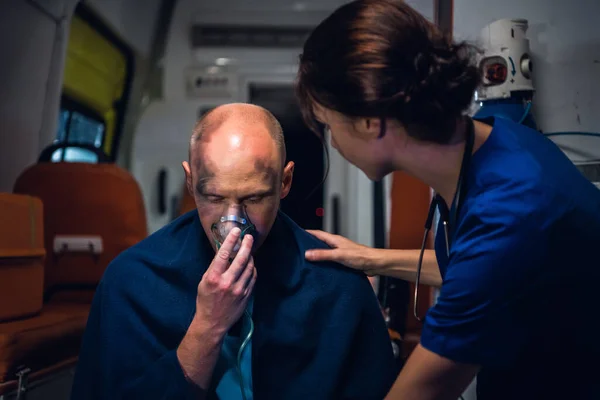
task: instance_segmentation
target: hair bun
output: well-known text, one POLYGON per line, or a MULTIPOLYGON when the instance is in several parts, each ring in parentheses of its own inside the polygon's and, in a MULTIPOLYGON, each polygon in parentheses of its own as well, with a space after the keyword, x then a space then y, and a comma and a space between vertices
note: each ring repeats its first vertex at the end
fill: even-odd
POLYGON ((472 64, 472 56, 476 48, 465 42, 455 43, 436 26, 404 2, 392 0, 358 0, 343 5, 314 29, 305 44, 299 68, 297 92, 306 122, 316 120, 312 109, 315 103, 350 117, 382 117, 398 119, 413 137, 438 142, 447 142, 454 131, 456 121, 469 106, 480 80, 479 69, 472 64))

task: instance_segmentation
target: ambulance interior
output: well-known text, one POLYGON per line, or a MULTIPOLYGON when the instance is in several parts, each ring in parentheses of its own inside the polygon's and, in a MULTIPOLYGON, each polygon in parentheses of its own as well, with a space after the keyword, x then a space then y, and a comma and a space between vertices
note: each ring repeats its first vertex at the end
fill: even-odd
MULTIPOLYGON (((400 172, 374 183, 308 130, 302 120, 294 96, 293 85, 302 42, 314 27, 345 0, 82 0, 6 0, 0 5, 0 399, 68 399, 82 336, 94 290, 108 264, 116 255, 195 207, 186 190, 181 162, 187 158, 189 136, 197 118, 212 107, 231 102, 248 102, 267 107, 283 125, 288 158, 296 163, 292 190, 280 208, 303 228, 327 230, 372 247, 419 249, 432 190, 400 172)), ((589 179, 600 185, 600 30, 596 16, 600 14, 600 1, 578 0, 574 3, 542 0, 406 0, 420 13, 458 38, 482 42, 488 62, 489 79, 504 78, 475 96, 472 113, 505 114, 535 126, 554 140, 589 179), (528 61, 515 64, 509 54, 528 54, 528 61)), ((419 341, 420 324, 413 316, 412 283, 377 277, 372 282, 386 316, 392 344, 400 365, 419 341)), ((435 302, 436 289, 424 286, 420 289, 419 315, 435 302)), ((476 399, 472 386, 462 397, 476 399)))

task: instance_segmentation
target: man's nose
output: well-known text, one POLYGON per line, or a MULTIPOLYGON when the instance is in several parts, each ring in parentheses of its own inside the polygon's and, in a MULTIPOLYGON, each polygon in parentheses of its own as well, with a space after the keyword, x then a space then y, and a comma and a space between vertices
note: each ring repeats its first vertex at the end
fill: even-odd
POLYGON ((232 202, 228 204, 227 203, 227 208, 226 210, 227 214, 235 214, 235 215, 244 213, 244 207, 243 203, 239 202, 235 201, 237 202, 232 202))

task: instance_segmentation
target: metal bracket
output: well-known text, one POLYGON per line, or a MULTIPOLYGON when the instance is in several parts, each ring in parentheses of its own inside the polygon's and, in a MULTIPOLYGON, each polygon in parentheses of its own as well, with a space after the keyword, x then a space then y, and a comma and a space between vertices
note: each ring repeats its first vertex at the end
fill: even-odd
POLYGON ((16 400, 25 400, 26 393, 28 389, 28 376, 32 369, 28 368, 24 368, 19 370, 16 374, 18 378, 18 386, 16 400))

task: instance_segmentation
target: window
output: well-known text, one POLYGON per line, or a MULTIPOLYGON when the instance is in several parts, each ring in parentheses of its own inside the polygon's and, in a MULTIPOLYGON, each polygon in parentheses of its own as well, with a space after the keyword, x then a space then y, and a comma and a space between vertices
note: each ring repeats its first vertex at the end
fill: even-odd
POLYGON ((124 121, 134 67, 134 56, 132 50, 113 33, 107 25, 89 8, 83 2, 79 2, 71 21, 63 77, 63 92, 56 140, 53 146, 57 149, 46 155, 48 161, 100 162, 99 158, 109 158, 113 163, 116 159, 120 136, 124 125, 124 121))
POLYGON ((68 145, 62 148, 56 149, 51 156, 50 161, 55 162, 67 161, 68 162, 79 162, 98 163, 98 155, 89 149, 77 147, 81 145, 93 146, 101 151, 105 139, 106 125, 104 120, 92 111, 66 97, 63 97, 59 116, 57 136, 54 144, 63 143, 68 145), (72 148, 67 144, 72 144, 72 148))

